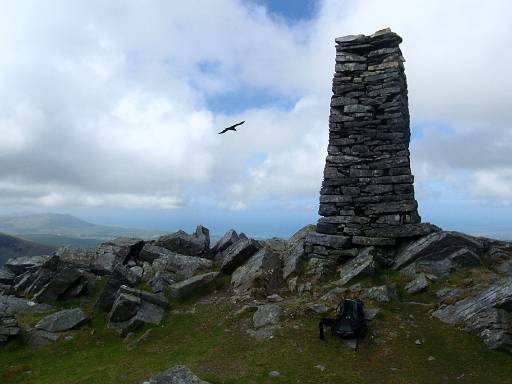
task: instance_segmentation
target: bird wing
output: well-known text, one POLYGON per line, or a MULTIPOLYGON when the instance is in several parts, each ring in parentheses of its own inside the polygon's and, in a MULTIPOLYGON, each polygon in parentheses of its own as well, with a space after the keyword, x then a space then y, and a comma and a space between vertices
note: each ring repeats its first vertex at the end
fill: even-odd
POLYGON ((230 130, 236 131, 236 127, 245 123, 245 121, 242 121, 242 122, 235 124, 226 128, 217 134, 221 134, 225 133, 230 130))

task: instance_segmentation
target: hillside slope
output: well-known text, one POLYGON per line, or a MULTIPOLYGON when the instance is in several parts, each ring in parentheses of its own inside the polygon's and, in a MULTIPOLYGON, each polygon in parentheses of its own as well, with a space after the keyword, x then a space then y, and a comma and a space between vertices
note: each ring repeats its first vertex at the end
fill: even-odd
POLYGON ((10 257, 28 256, 48 254, 52 253, 55 249, 55 247, 50 246, 26 240, 12 236, 0 232, 0 265, 3 265, 10 257))
POLYGON ((83 238, 104 240, 120 236, 128 236, 149 238, 156 234, 151 231, 125 228, 110 226, 96 225, 67 214, 43 213, 45 214, 9 215, 0 216, 0 232, 16 235, 51 235, 68 237, 73 238, 83 238))

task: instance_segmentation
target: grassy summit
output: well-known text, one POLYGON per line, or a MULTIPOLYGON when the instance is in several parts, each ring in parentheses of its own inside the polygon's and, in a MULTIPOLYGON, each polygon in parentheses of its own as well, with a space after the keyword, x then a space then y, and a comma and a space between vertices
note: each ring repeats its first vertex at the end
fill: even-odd
MULTIPOLYGON (((140 331, 126 342, 114 331, 106 329, 104 314, 93 309, 94 297, 64 303, 63 307, 73 307, 79 304, 92 316, 92 323, 82 329, 68 332, 73 339, 66 342, 63 337, 56 344, 40 347, 23 346, 20 342, 12 342, 0 350, 0 383, 76 384, 81 383, 140 383, 149 376, 179 363, 189 366, 199 377, 212 383, 481 383, 508 383, 512 374, 512 355, 488 350, 477 336, 461 331, 430 318, 429 311, 434 300, 432 292, 414 296, 415 303, 402 291, 403 283, 399 275, 387 274, 361 280, 361 284, 376 284, 384 279, 398 283, 399 300, 388 304, 377 304, 382 309, 370 326, 370 331, 357 353, 349 349, 328 333, 326 343, 318 339, 317 323, 320 316, 305 312, 301 302, 285 299, 282 327, 273 339, 262 341, 254 340, 246 332, 251 323, 252 313, 247 311, 237 316, 240 305, 231 304, 225 291, 219 291, 203 298, 173 303, 161 326, 147 328, 140 331), (152 329, 149 334, 137 347, 131 348, 131 343, 148 329, 152 329), (269 377, 269 371, 280 371, 280 377, 269 377), (322 372, 317 365, 326 367, 322 372)), ((43 315, 26 315, 17 317, 21 324, 35 324, 43 315)))

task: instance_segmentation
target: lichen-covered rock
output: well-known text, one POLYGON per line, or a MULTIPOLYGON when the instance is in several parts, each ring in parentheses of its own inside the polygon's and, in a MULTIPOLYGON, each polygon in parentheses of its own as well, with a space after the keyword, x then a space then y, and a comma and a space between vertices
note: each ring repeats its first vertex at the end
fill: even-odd
POLYGON ((379 286, 371 287, 365 290, 363 296, 368 299, 379 302, 389 302, 394 295, 394 292, 391 291, 388 286, 384 285, 379 286))
POLYGON ((283 255, 282 259, 283 261, 283 278, 287 279, 291 276, 299 273, 306 259, 304 247, 305 244, 304 240, 298 240, 291 245, 286 251, 283 255))
POLYGON ((196 376, 186 366, 178 365, 164 372, 160 373, 146 381, 141 384, 209 384, 209 383, 200 379, 196 376))
POLYGON ((232 275, 231 283, 235 292, 239 293, 246 292, 252 292, 266 296, 273 293, 278 289, 281 279, 282 274, 279 256, 265 246, 254 255, 243 265, 236 269, 232 275))
POLYGON ((351 281, 354 278, 358 276, 364 276, 374 274, 377 268, 377 263, 375 255, 377 251, 374 247, 368 247, 362 249, 355 258, 354 258, 341 266, 339 285, 344 285, 351 281))
POLYGON ((407 292, 413 294, 421 292, 427 289, 429 285, 429 282, 425 274, 421 273, 414 279, 405 286, 405 288, 407 292))
POLYGON ((54 333, 57 332, 61 332, 77 328, 88 322, 89 318, 85 314, 80 308, 75 308, 73 309, 63 310, 50 315, 46 317, 41 320, 36 324, 35 328, 41 330, 54 333))
POLYGON ((492 349, 500 349, 512 352, 512 277, 498 281, 474 296, 467 297, 453 304, 442 306, 431 315, 446 323, 453 324, 457 324, 462 323, 467 329, 478 333, 483 339, 486 345, 492 349))
POLYGON ((253 323, 255 328, 260 328, 269 325, 277 325, 282 315, 282 310, 280 306, 275 304, 267 304, 258 307, 257 311, 253 314, 253 323))

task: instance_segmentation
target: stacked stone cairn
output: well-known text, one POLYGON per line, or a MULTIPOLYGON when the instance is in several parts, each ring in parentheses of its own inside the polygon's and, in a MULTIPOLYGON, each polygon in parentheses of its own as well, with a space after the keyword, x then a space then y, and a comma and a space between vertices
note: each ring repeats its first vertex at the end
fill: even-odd
POLYGON ((370 36, 354 35, 336 38, 336 63, 333 81, 329 125, 329 144, 320 199, 319 214, 323 217, 318 220, 316 232, 308 237, 307 250, 309 257, 334 261, 345 255, 355 255, 346 250, 364 246, 395 246, 397 238, 420 236, 432 232, 433 226, 422 224, 417 210, 410 164, 409 142, 410 136, 407 86, 403 63, 404 59, 399 46, 402 38, 387 28, 370 36))

